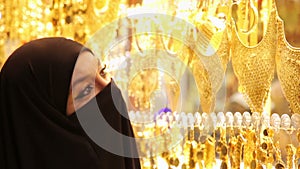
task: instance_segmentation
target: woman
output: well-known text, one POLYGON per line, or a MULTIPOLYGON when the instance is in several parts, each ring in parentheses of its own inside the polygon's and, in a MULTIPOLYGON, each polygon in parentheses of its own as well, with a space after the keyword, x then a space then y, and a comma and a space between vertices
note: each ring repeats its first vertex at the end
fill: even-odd
POLYGON ((136 157, 137 151, 135 142, 132 142, 124 144, 121 137, 114 141, 121 144, 117 146, 127 151, 127 157, 120 156, 101 147, 88 136, 80 124, 77 112, 89 113, 90 109, 90 103, 95 100, 102 115, 111 126, 118 132, 133 138, 133 132, 129 120, 120 115, 120 111, 127 113, 126 107, 123 99, 121 93, 113 81, 106 77, 101 66, 90 50, 78 43, 64 38, 45 38, 26 43, 18 49, 8 58, 1 71, 0 78, 0 94, 1 98, 0 107, 0 169, 133 169, 140 168, 140 164, 138 158, 130 158, 136 157), (117 93, 117 99, 112 99, 112 92, 117 93), (116 104, 122 107, 116 108, 116 104))

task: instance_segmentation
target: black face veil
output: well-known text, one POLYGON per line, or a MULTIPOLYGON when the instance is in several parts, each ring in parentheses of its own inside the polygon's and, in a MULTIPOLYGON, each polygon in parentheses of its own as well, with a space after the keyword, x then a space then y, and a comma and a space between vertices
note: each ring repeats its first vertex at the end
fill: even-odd
MULTIPOLYGON (((75 113, 71 118, 66 116, 66 106, 72 74, 77 58, 83 46, 76 42, 62 38, 44 38, 27 43, 15 51, 8 59, 1 70, 0 79, 0 105, 0 169, 104 169, 108 168, 113 169, 131 169, 140 168, 139 160, 134 158, 121 157, 108 152, 96 145, 85 133, 79 124, 75 113)), ((133 137, 133 132, 129 121, 116 112, 113 112, 114 116, 109 124, 119 132, 133 137)), ((107 101, 106 97, 111 98, 110 89, 104 89, 104 93, 100 92, 97 96, 97 101, 107 101)), ((113 110, 117 111, 110 102, 103 104, 104 109, 113 110)), ((135 145, 129 145, 130 150, 136 153, 136 149, 135 145)), ((123 146, 128 152, 128 145, 123 146)))

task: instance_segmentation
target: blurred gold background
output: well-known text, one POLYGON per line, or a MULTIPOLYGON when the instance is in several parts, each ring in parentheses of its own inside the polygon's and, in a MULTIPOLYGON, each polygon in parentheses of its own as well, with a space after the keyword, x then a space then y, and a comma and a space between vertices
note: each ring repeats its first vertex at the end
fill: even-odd
MULTIPOLYGON (((188 7, 203 2, 201 1, 195 1, 173 0, 164 1, 158 0, 153 1, 131 0, 115 0, 111 1, 83 0, 68 0, 64 1, 58 0, 0 0, 0 66, 3 65, 7 57, 17 48, 21 45, 34 39, 51 36, 63 36, 84 43, 98 30, 102 27, 109 24, 114 20, 127 14, 124 11, 143 9, 141 7, 149 9, 153 9, 157 8, 162 9, 168 14, 173 15, 176 10, 183 10, 187 13, 192 14, 196 8, 188 7)), ((285 33, 287 41, 294 47, 300 47, 300 0, 276 0, 279 16, 284 20, 285 26, 285 33)), ((238 91, 238 82, 233 72, 230 62, 227 67, 225 79, 226 96, 225 107, 217 106, 214 111, 227 111, 238 112, 251 111, 238 91)), ((291 113, 276 75, 272 83, 270 108, 272 113, 287 114, 291 113)), ((258 43, 262 38, 266 22, 266 16, 264 16, 265 7, 269 0, 258 0, 253 2, 259 12, 259 18, 257 30, 257 36, 254 35, 255 43, 258 43)), ((116 32, 111 34, 107 34, 102 43, 104 44, 111 39, 118 37, 116 32)), ((112 29, 118 29, 121 25, 111 25, 112 29)), ((193 93, 190 93, 190 97, 194 97, 193 93)), ((126 50, 132 50, 129 46, 126 50)), ((218 105, 218 98, 215 103, 218 105)))

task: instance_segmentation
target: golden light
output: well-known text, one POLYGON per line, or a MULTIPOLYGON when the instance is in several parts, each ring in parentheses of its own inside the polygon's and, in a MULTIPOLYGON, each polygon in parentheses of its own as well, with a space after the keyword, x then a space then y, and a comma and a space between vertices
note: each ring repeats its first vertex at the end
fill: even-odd
MULTIPOLYGON (((127 87, 126 93, 131 104, 129 109, 135 113, 135 118, 146 116, 153 121, 156 112, 152 112, 154 95, 162 91, 168 95, 168 105, 173 111, 157 117, 156 122, 141 123, 136 119, 132 120, 134 131, 139 138, 151 138, 163 133, 169 134, 158 143, 173 146, 168 152, 162 152, 153 157, 145 157, 141 160, 144 168, 149 169, 155 165, 157 169, 180 169, 183 164, 194 169, 198 169, 213 165, 214 169, 220 168, 222 163, 227 163, 229 168, 235 165, 241 168, 250 167, 245 158, 249 154, 256 153, 252 160, 258 165, 271 168, 276 164, 283 162, 287 166, 294 165, 295 169, 300 159, 300 130, 295 124, 299 118, 289 112, 299 113, 299 79, 293 78, 300 74, 300 48, 292 48, 287 42, 288 32, 292 32, 291 22, 299 27, 299 14, 282 27, 287 29, 286 36, 278 35, 279 26, 278 15, 269 28, 267 23, 270 18, 269 11, 277 11, 272 5, 273 0, 253 1, 240 0, 237 6, 238 10, 231 12, 231 1, 201 0, 197 1, 175 0, 168 1, 158 0, 144 0, 140 3, 132 4, 124 0, 75 0, 71 1, 39 0, 22 1, 6 0, 0 2, 0 67, 11 52, 22 44, 37 38, 52 36, 62 36, 86 44, 95 33, 107 26, 111 29, 103 33, 95 45, 96 57, 102 57, 104 62, 108 65, 108 73, 123 69, 120 76, 115 78, 127 87), (238 85, 244 95, 255 97, 262 93, 267 93, 268 97, 266 102, 256 102, 259 108, 271 115, 271 98, 269 92, 274 90, 265 82, 250 86, 252 90, 244 90, 252 82, 258 79, 253 74, 260 76, 269 65, 275 67, 273 76, 285 87, 280 88, 280 92, 285 89, 285 93, 280 97, 287 100, 290 107, 286 109, 291 116, 285 117, 278 115, 277 119, 269 119, 269 125, 263 124, 263 112, 255 113, 255 106, 246 103, 244 97, 238 97, 233 102, 244 101, 239 106, 252 111, 249 124, 236 125, 234 118, 235 113, 231 113, 233 120, 224 110, 217 107, 222 87, 225 88, 226 105, 235 98, 229 94, 238 93, 238 85), (196 107, 201 117, 199 124, 195 122, 197 118, 194 112, 190 113, 194 117, 190 117, 182 110, 177 111, 179 99, 187 108, 196 107), (106 48, 110 42, 132 32, 126 42, 122 42, 105 54, 101 49, 106 48), (278 29, 274 35, 278 40, 270 41, 273 36, 268 36, 265 44, 258 49, 260 39, 266 30, 274 28, 278 29), (189 91, 189 98, 200 97, 200 106, 189 100, 180 100, 183 94, 180 83, 189 91), (213 58, 209 65, 205 65, 193 51, 193 47, 198 47, 205 59, 213 58), (287 120, 291 121, 287 128, 277 127, 272 124, 272 120, 282 121, 287 120), (265 65, 259 65, 267 59, 262 58, 269 53, 274 53, 273 60, 265 65), (165 75, 156 68, 162 65, 173 69, 165 75), (144 58, 153 58, 140 65, 133 65, 133 60, 140 60, 144 58), (169 15, 169 20, 159 16, 149 18, 146 13, 169 15), (179 61, 191 71, 191 75, 184 79, 184 75, 187 71, 183 70, 179 61), (192 29, 180 23, 178 17, 194 26, 192 29), (127 19, 122 23, 111 24, 115 20, 123 17, 127 19), (244 77, 245 86, 241 86, 241 80, 237 78, 238 75, 244 77), (252 27, 251 23, 256 21, 254 17, 260 17, 256 26, 252 27), (251 8, 258 8, 259 15, 251 12, 251 8), (160 52, 164 53, 163 57, 170 60, 159 60, 160 52), (224 123, 220 126, 219 115, 224 117, 224 123), (267 90, 258 90, 256 86, 266 86, 267 90), (191 88, 192 82, 196 83, 196 93, 191 88), (243 32, 239 28, 254 29, 248 32, 243 32), (173 34, 179 34, 183 39, 175 39, 173 34), (175 159, 179 161, 177 166, 170 163, 175 159), (184 45, 183 40, 191 42, 191 46, 184 45), (262 142, 272 146, 266 148, 261 146, 262 142), (240 61, 246 58, 258 58, 255 60, 240 61), (156 35, 159 31, 167 33, 165 35, 156 35), (236 35, 232 26, 237 25, 236 35), (145 69, 146 65, 150 65, 153 69, 145 69), (236 164, 234 159, 240 159, 240 163, 236 164), (216 151, 212 156, 208 153, 212 151, 216 151), (176 58, 179 62, 169 61, 176 58), (198 37, 199 33, 203 33, 203 37, 198 37), (242 42, 248 45, 238 46, 242 42), (144 32, 137 36, 136 32, 144 32), (252 64, 253 72, 249 71, 252 64), (226 83, 225 87, 220 83, 226 83), (286 145, 290 146, 287 151, 286 145), (251 56, 246 55, 247 51, 251 56), (236 24, 232 24, 233 19, 236 24)), ((241 112, 243 122, 246 122, 246 113, 241 112)), ((142 149, 148 153, 148 149, 142 149)), ((300 38, 296 36, 295 41, 300 38)))

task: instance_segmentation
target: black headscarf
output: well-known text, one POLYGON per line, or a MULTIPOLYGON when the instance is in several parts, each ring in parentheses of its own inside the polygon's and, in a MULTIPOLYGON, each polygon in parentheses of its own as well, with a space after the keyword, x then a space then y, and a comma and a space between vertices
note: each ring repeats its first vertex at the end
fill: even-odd
MULTIPOLYGON (((138 159, 118 156, 104 150, 95 144, 85 133, 79 124, 75 113, 70 117, 66 116, 66 108, 72 74, 77 58, 83 47, 81 44, 64 38, 46 38, 32 41, 18 48, 8 59, 1 70, 0 79, 0 95, 1 99, 0 116, 0 169, 104 169, 108 168, 113 169, 133 169, 140 168, 140 164, 138 159)), ((129 136, 133 136, 133 132, 129 121, 114 111, 114 121, 109 123, 116 130, 129 136)), ((111 99, 110 92, 105 92, 113 84, 109 84, 105 89, 98 94, 100 102, 111 99)), ((130 145, 132 152, 136 151, 135 145, 130 145)), ((103 107, 113 107, 113 105, 107 105, 103 107)), ((125 150, 129 148, 124 146, 125 150)))

